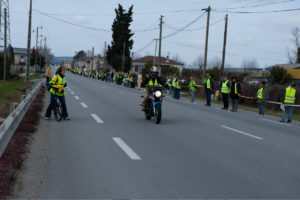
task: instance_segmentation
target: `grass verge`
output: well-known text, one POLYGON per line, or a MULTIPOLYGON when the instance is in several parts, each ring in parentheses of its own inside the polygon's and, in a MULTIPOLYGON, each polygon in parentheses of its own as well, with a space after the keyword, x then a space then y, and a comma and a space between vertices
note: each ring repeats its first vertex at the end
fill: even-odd
POLYGON ((17 172, 21 169, 25 156, 28 151, 28 145, 32 136, 35 131, 38 124, 41 118, 41 112, 43 108, 43 102, 45 94, 45 89, 46 88, 42 87, 35 99, 32 103, 22 121, 18 128, 14 134, 6 149, 4 153, 0 159, 0 199, 3 199, 9 196, 13 193, 13 184, 15 183, 16 177, 17 172))
MULTIPOLYGON (((25 94, 27 89, 31 87, 33 83, 31 82, 25 82, 25 78, 23 76, 21 79, 15 80, 6 81, 0 80, 0 118, 6 118, 9 113, 10 106, 10 102, 20 102, 21 100, 21 96, 25 94)), ((36 73, 30 76, 30 80, 36 79, 41 77, 41 73, 36 73)))

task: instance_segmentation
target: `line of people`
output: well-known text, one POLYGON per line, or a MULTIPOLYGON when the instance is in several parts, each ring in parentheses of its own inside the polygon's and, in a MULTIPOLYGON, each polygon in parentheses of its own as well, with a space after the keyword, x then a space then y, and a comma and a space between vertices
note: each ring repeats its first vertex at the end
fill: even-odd
MULTIPOLYGON (((188 83, 184 80, 182 80, 182 77, 175 74, 171 77, 167 77, 164 86, 166 90, 167 96, 171 96, 171 90, 173 93, 173 98, 179 100, 181 95, 181 90, 184 88, 189 88, 191 98, 191 102, 195 102, 195 94, 196 88, 204 88, 205 92, 206 100, 206 106, 211 106, 212 97, 222 95, 223 106, 222 110, 229 110, 229 98, 231 99, 231 103, 232 107, 231 112, 238 112, 238 103, 240 98, 256 99, 257 101, 259 117, 264 117, 264 106, 268 99, 268 93, 265 81, 260 81, 259 88, 255 97, 248 97, 242 96, 242 89, 241 84, 237 81, 237 77, 232 76, 230 80, 227 76, 223 76, 220 86, 216 88, 212 79, 211 75, 207 73, 204 80, 202 84, 198 85, 197 84, 194 77, 192 75, 188 83), (220 89, 214 94, 215 89, 220 89)), ((97 75, 99 80, 111 82, 115 82, 119 85, 123 85, 125 87, 129 87, 134 88, 137 86, 141 89, 141 84, 143 80, 148 77, 144 77, 139 73, 138 77, 134 74, 128 73, 127 75, 123 72, 110 73, 106 72, 96 74, 90 71, 91 72, 84 72, 84 76, 92 78, 97 75)), ((285 95, 282 102, 282 117, 280 122, 286 122, 286 112, 288 112, 288 118, 287 123, 292 122, 293 106, 295 103, 296 88, 296 83, 292 82, 287 89, 286 87, 285 95)), ((76 69, 72 72, 82 75, 82 72, 78 71, 78 69, 76 69)))

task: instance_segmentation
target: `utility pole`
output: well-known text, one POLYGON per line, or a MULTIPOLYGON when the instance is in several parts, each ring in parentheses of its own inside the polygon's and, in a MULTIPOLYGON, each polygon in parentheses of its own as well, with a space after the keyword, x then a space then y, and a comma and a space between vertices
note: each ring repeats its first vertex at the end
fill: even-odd
POLYGON ((159 69, 161 66, 161 52, 162 38, 162 29, 163 19, 163 15, 161 15, 160 20, 160 29, 159 44, 159 69))
POLYGON ((1 40, 1 32, 2 34, 1 30, 2 32, 1 28, 2 24, 1 25, 2 21, 2 0, 0 0, 0 42, 1 40))
POLYGON ((40 45, 39 53, 40 57, 40 66, 42 69, 42 43, 43 39, 41 38, 43 37, 41 34, 40 45))
POLYGON ((132 52, 131 61, 131 74, 132 72, 133 64, 133 60, 134 52, 132 52))
POLYGON ((207 19, 206 34, 205 52, 204 61, 204 71, 203 69, 202 79, 204 80, 206 72, 207 62, 207 57, 208 43, 209 31, 209 27, 210 15, 211 7, 209 6, 208 8, 204 9, 201 10, 205 10, 207 13, 207 19))
POLYGON ((226 50, 227 36, 227 32, 228 18, 228 14, 226 14, 225 19, 225 23, 224 38, 223 50, 222 61, 221 72, 221 76, 225 75, 224 74, 224 70, 225 60, 226 50))
POLYGON ((4 10, 4 61, 3 80, 5 81, 7 77, 6 76, 7 60, 7 11, 5 7, 4 10))
POLYGON ((35 65, 37 65, 37 64, 38 60, 37 62, 38 56, 38 37, 39 27, 37 27, 36 34, 36 47, 35 60, 35 65))
POLYGON ((122 69, 124 73, 125 70, 125 42, 123 42, 123 52, 122 65, 122 69))
POLYGON ((104 54, 103 56, 104 58, 104 61, 106 61, 106 51, 107 45, 105 40, 104 51, 103 55, 104 54))
POLYGON ((154 39, 156 42, 155 50, 154 59, 154 66, 156 66, 156 56, 157 48, 157 44, 159 39, 154 39))
POLYGON ((29 81, 29 77, 30 63, 30 55, 31 51, 30 53, 31 47, 31 28, 32 12, 32 0, 30 0, 29 17, 28 28, 28 32, 27 49, 27 62, 26 67, 25 80, 26 82, 29 81))
POLYGON ((94 47, 92 47, 92 62, 91 65, 92 63, 91 67, 92 72, 93 71, 94 57, 94 47))
POLYGON ((45 37, 44 39, 44 43, 45 57, 45 63, 47 66, 47 37, 45 37))

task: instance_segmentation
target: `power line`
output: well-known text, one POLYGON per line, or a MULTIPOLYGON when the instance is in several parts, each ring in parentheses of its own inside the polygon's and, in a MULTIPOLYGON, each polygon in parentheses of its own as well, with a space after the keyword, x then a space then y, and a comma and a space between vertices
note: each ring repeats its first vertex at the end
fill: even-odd
MULTIPOLYGON (((202 26, 202 27, 191 29, 186 29, 181 31, 194 31, 201 30, 206 28, 206 26, 202 26)), ((212 26, 221 22, 225 20, 224 19, 225 18, 220 19, 210 24, 210 26, 212 26)), ((179 31, 179 29, 173 27, 167 24, 165 24, 168 28, 179 31)))
POLYGON ((263 11, 224 11, 212 10, 212 12, 221 13, 225 13, 240 14, 248 14, 263 13, 261 14, 266 13, 277 13, 288 12, 299 11, 300 9, 300 8, 296 8, 294 9, 289 9, 279 10, 263 11))
POLYGON ((246 6, 232 7, 228 8, 216 9, 217 10, 226 10, 241 9, 250 8, 261 7, 271 5, 286 3, 293 2, 296 0, 286 0, 284 1, 274 2, 259 4, 254 5, 250 6, 246 6))
POLYGON ((186 25, 172 33, 167 35, 163 37, 162 38, 164 39, 175 35, 184 30, 193 24, 197 22, 200 18, 204 16, 205 12, 204 11, 201 15, 196 18, 186 25))
POLYGON ((40 13, 40 14, 48 17, 60 22, 68 24, 82 28, 88 29, 96 31, 109 32, 111 32, 111 30, 100 29, 98 28, 88 26, 77 24, 61 19, 48 14, 47 14, 35 9, 32 9, 36 12, 40 13))
POLYGON ((142 48, 135 52, 135 54, 137 54, 145 49, 149 46, 155 41, 153 40, 152 40, 142 48))
MULTIPOLYGON (((46 16, 60 22, 68 24, 82 28, 83 28, 95 31, 108 32, 112 32, 111 30, 103 29, 98 28, 84 25, 78 24, 62 19, 48 14, 35 9, 32 9, 35 11, 41 14, 42 15, 46 16)), ((150 31, 157 30, 160 28, 158 27, 154 27, 152 28, 136 30, 133 30, 133 32, 145 32, 150 31)))

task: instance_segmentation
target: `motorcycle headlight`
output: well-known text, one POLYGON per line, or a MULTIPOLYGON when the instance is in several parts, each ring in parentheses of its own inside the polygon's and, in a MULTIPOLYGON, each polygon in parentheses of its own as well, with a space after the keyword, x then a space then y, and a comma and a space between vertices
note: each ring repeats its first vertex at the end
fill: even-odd
POLYGON ((156 90, 155 95, 157 98, 161 97, 162 94, 161 91, 157 91, 156 90))

